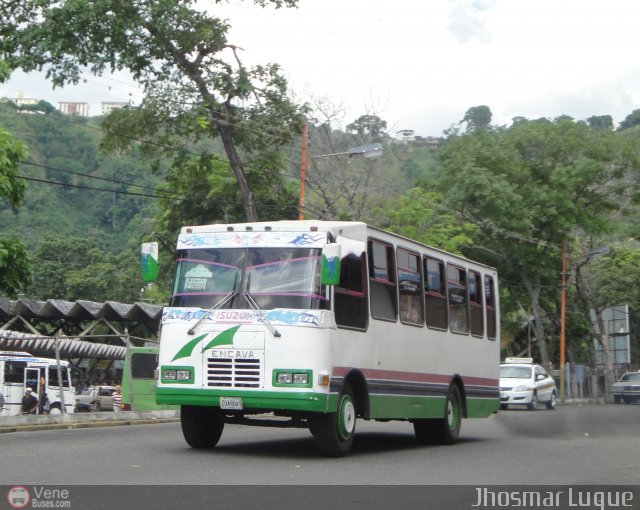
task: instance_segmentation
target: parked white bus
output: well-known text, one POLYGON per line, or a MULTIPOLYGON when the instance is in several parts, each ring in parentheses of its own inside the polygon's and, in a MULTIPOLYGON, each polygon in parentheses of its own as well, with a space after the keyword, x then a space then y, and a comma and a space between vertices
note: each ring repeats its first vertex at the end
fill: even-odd
MULTIPOLYGON (((75 390, 71 384, 69 365, 67 361, 60 361, 60 374, 62 378, 63 395, 61 395, 58 373, 58 365, 55 359, 36 357, 26 352, 0 351, 0 389, 4 402, 0 411, 0 416, 8 416, 21 414, 21 404, 26 388, 30 388, 42 403, 43 394, 46 393, 49 403, 49 414, 58 414, 62 412, 62 403, 64 398, 65 413, 73 413, 75 409, 75 390)), ((44 412, 39 405, 38 413, 44 412)))
MULTIPOLYGON (((187 443, 193 448, 209 448, 217 445, 225 423, 256 424, 309 427, 322 454, 342 457, 351 449, 357 420, 402 420, 412 422, 418 441, 451 444, 458 439, 462 417, 486 417, 499 409, 499 314, 496 270, 486 266, 358 222, 302 221, 183 227, 177 241, 175 278, 170 304, 162 312, 157 403, 181 405, 182 431, 187 443)), ((153 250, 143 246, 143 256, 153 250)))

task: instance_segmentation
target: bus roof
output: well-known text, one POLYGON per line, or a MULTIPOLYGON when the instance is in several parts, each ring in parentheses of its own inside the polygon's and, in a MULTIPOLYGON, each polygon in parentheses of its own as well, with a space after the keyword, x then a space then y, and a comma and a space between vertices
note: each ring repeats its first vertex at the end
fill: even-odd
MULTIPOLYGON (((248 237, 254 238, 259 237, 267 245, 285 244, 312 247, 322 247, 326 242, 326 236, 319 236, 320 233, 329 233, 335 238, 342 237, 366 243, 368 236, 372 235, 384 240, 391 241, 409 248, 413 245, 414 249, 423 248, 437 252, 448 258, 452 258, 489 269, 495 271, 495 268, 423 243, 389 231, 360 222, 311 220, 282 220, 278 221, 225 224, 215 224, 196 226, 186 226, 181 229, 177 244, 178 249, 202 248, 218 246, 227 248, 232 242, 236 246, 243 246, 249 243, 248 237), (277 236, 278 232, 287 233, 296 233, 305 235, 280 241, 277 236)), ((251 243, 256 243, 255 239, 251 239, 251 243)))

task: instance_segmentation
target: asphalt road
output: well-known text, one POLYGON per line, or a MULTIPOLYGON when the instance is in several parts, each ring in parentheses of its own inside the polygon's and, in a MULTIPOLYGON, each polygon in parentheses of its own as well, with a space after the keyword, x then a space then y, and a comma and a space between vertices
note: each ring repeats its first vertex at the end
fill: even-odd
POLYGON ((635 485, 640 479, 637 461, 640 457, 640 405, 564 405, 553 411, 507 410, 484 420, 464 420, 460 442, 453 446, 420 446, 415 443, 411 424, 394 422, 382 423, 358 421, 356 441, 350 457, 326 460, 317 454, 312 436, 305 429, 277 429, 227 425, 218 446, 212 450, 193 450, 185 444, 178 423, 6 433, 0 435, 1 467, 0 484, 9 486, 19 484, 63 485, 279 485, 437 485, 441 484, 484 485, 508 484, 513 485, 547 484, 554 485, 635 485))

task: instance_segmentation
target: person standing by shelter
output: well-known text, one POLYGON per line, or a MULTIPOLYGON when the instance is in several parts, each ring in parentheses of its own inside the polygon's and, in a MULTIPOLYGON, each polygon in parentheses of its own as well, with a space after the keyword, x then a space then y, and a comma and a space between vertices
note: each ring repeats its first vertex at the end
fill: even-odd
POLYGON ((21 414, 36 414, 38 407, 39 400, 33 393, 31 387, 27 387, 25 391, 25 395, 22 399, 21 406, 21 414))
POLYGON ((114 388, 114 391, 112 395, 113 399, 113 411, 118 413, 121 409, 121 402, 122 398, 121 389, 120 385, 116 385, 114 388))

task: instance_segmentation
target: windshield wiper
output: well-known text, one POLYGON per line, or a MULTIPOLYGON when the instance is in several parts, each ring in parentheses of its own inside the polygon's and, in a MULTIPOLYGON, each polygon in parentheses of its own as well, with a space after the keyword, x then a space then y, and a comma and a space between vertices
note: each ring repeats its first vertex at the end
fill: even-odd
POLYGON ((255 300, 248 291, 243 294, 250 307, 256 312, 260 320, 265 323, 268 328, 275 337, 281 337, 281 333, 277 330, 269 320, 266 315, 261 309, 255 300))
POLYGON ((239 293, 235 290, 238 278, 238 274, 237 272, 234 281, 233 290, 223 297, 219 302, 214 305, 198 320, 194 326, 190 328, 187 332, 188 335, 193 335, 196 329, 204 319, 208 317, 213 311, 222 307, 236 296, 239 293))
POLYGON ((250 272, 247 277, 247 290, 242 294, 245 298, 250 307, 255 311, 261 321, 264 322, 272 334, 276 337, 281 337, 281 333, 277 330, 269 320, 258 304, 250 293, 250 272))

